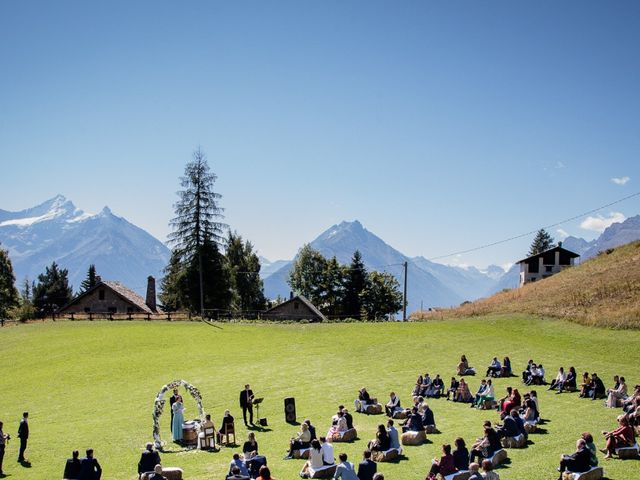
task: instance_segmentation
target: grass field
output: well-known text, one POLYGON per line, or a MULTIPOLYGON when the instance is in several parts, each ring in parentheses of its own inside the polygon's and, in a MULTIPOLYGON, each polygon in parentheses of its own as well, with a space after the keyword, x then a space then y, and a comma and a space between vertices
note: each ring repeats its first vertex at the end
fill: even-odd
MULTIPOLYGON (((614 373, 625 375, 630 386, 640 382, 640 332, 604 330, 561 321, 513 316, 443 322, 409 323, 273 325, 221 324, 216 327, 200 323, 90 322, 61 322, 13 326, 0 329, 0 345, 4 366, 0 384, 3 394, 0 412, 6 431, 14 437, 7 450, 4 467, 9 479, 32 480, 61 477, 65 460, 73 449, 92 447, 104 470, 103 479, 136 479, 136 465, 145 442, 151 441, 153 400, 161 387, 172 379, 183 378, 201 389, 206 412, 211 413, 217 426, 225 408, 230 408, 240 428, 239 443, 246 438, 237 397, 244 383, 250 383, 257 395, 266 397, 260 413, 268 418, 270 431, 256 433, 262 455, 266 455, 276 479, 295 479, 302 464, 301 460, 282 461, 288 439, 298 428, 284 423, 283 398, 295 396, 299 420, 310 418, 320 434, 326 432, 338 404, 351 405, 361 385, 384 402, 391 390, 396 390, 405 406, 418 373, 441 374, 448 383, 462 352, 480 372, 494 356, 510 355, 515 373, 519 373, 529 357, 544 364, 550 378, 560 365, 598 372, 609 387, 614 373), (16 433, 22 410, 30 411, 31 436, 27 454, 33 465, 27 469, 16 463, 18 445, 16 433)), ((613 428, 618 411, 605 409, 601 401, 580 400, 576 394, 555 395, 538 388, 546 433, 529 436, 534 443, 524 450, 509 450, 511 463, 498 471, 502 479, 555 479, 559 454, 572 452, 579 433, 591 430, 599 448, 604 447, 600 430, 613 428)), ((390 480, 417 480, 425 477, 431 459, 439 454, 442 443, 452 443, 457 435, 470 442, 481 434, 482 420, 498 421, 496 412, 483 412, 440 399, 430 401, 441 434, 429 436, 430 444, 405 448, 406 461, 378 466, 390 480)), ((169 443, 162 458, 165 465, 183 467, 187 480, 223 479, 234 448, 222 448, 221 452, 183 451, 169 443)), ((355 463, 384 417, 353 414, 360 439, 351 444, 336 444, 336 454, 344 450, 355 463)), ((640 461, 603 460, 608 478, 619 480, 640 479, 640 461)), ((496 392, 501 395, 507 385, 523 388, 518 378, 496 379, 496 392)), ((186 419, 198 415, 193 400, 185 395, 186 419)), ((168 411, 163 419, 163 440, 170 440, 168 411)), ((471 379, 471 388, 476 390, 480 377, 471 379)))

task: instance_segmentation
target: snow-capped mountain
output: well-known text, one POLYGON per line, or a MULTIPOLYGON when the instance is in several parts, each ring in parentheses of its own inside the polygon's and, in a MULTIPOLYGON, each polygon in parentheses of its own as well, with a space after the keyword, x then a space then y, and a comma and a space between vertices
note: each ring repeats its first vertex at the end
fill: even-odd
POLYGON ((168 262, 170 251, 165 245, 145 231, 113 214, 107 206, 99 214, 88 214, 79 209, 61 194, 35 207, 17 212, 0 210, 0 244, 9 251, 18 285, 27 277, 31 282, 55 260, 62 268, 68 269, 70 283, 76 291, 85 277, 90 264, 95 264, 97 272, 104 280, 117 280, 141 294, 145 293, 147 276, 152 275, 158 279, 162 277, 162 271, 168 262))

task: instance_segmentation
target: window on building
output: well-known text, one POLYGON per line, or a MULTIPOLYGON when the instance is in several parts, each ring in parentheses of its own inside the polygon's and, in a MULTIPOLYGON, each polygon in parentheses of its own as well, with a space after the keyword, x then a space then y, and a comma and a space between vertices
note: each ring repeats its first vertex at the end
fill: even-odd
POLYGON ((298 302, 294 302, 294 309, 297 309, 295 310, 299 309, 299 304, 298 302))
POLYGON ((99 300, 104 300, 105 298, 105 293, 104 289, 100 289, 98 293, 99 300))
POLYGON ((115 307, 109 307, 108 309, 109 313, 117 313, 117 308, 115 307))
POLYGON ((549 273, 551 273, 553 270, 553 266, 545 266, 545 271, 549 273))
POLYGON ((127 307, 127 313, 133 313, 134 310, 133 307, 127 307))
POLYGON ((85 313, 90 313, 91 310, 90 307, 85 307, 84 310, 85 313))

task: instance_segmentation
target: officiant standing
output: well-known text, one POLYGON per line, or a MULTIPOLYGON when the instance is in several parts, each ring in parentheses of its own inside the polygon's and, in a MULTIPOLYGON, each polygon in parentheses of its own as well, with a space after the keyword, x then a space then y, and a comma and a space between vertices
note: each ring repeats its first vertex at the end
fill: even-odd
POLYGON ((172 406, 173 417, 172 424, 172 437, 174 442, 178 442, 183 440, 183 430, 182 426, 184 419, 184 414, 183 416, 184 408, 182 396, 178 395, 175 402, 172 406))
POLYGON ((248 426, 247 421, 247 411, 249 412, 249 416, 250 420, 249 422, 252 426, 254 425, 253 418, 253 403, 254 395, 251 389, 249 384, 246 384, 244 389, 240 393, 240 405, 242 409, 244 422, 245 426, 248 426))

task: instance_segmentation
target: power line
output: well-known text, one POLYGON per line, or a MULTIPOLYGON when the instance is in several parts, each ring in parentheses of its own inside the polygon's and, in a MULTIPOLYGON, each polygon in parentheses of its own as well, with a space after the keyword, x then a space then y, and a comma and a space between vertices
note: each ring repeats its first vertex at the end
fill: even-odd
MULTIPOLYGON (((430 258, 428 260, 433 261, 457 255, 469 253, 504 243, 535 234, 540 229, 536 229, 531 231, 504 239, 472 248, 430 258)), ((583 217, 627 200, 635 197, 640 196, 640 191, 632 194, 607 204, 599 207, 552 224, 540 227, 544 229, 549 229, 583 217)))

